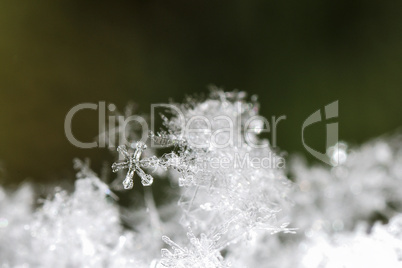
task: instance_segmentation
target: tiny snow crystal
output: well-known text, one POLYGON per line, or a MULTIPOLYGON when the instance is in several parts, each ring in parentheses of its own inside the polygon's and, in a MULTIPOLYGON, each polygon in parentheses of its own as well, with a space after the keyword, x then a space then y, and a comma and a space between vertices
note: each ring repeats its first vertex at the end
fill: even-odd
POLYGON ((127 175, 123 182, 124 188, 129 189, 133 188, 133 177, 135 172, 137 172, 141 179, 141 183, 145 186, 150 186, 153 182, 153 178, 151 175, 147 174, 143 171, 141 167, 143 162, 140 161, 141 153, 148 147, 142 142, 137 142, 135 152, 132 154, 129 153, 127 149, 124 145, 118 147, 118 151, 124 156, 125 160, 124 162, 116 163, 112 165, 113 172, 116 172, 122 169, 128 169, 127 175))

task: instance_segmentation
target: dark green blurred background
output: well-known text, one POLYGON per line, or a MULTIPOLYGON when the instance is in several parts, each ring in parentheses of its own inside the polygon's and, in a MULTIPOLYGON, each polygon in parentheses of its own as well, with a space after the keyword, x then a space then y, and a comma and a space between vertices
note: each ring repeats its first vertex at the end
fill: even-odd
MULTIPOLYGON (((309 114, 335 100, 339 100, 340 138, 356 145, 368 139, 397 129, 402 123, 401 111, 402 83, 402 1, 361 1, 351 0, 329 1, 316 0, 264 1, 129 1, 30 1, 0 0, 0 158, 7 171, 1 175, 3 183, 17 183, 30 177, 37 181, 48 181, 71 176, 73 157, 90 157, 96 170, 106 158, 106 150, 97 149, 85 150, 76 148, 69 144, 64 134, 64 118, 69 109, 78 103, 103 101, 112 102, 122 108, 130 100, 139 103, 141 112, 149 112, 150 103, 166 102, 170 97, 180 102, 185 95, 197 92, 207 92, 207 85, 212 83, 230 90, 237 88, 259 95, 263 114, 268 117, 286 115, 288 120, 280 122, 278 129, 278 146, 289 153, 298 152, 306 154, 301 142, 301 125, 309 114)), ((97 133, 97 112, 86 112, 74 121, 73 130, 83 140, 90 141, 97 133)), ((306 133, 309 145, 323 151, 325 144, 325 124, 319 124, 306 133)))

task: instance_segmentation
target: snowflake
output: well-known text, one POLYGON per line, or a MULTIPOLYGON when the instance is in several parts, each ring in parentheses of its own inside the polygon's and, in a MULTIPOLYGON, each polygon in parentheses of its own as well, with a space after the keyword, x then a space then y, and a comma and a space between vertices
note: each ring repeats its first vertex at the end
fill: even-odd
POLYGON ((140 159, 142 152, 148 147, 142 142, 137 142, 135 152, 132 154, 129 153, 126 146, 122 145, 117 148, 118 152, 124 156, 125 160, 124 162, 116 163, 112 165, 113 172, 116 172, 122 169, 129 169, 123 182, 124 189, 129 189, 133 188, 134 183, 133 182, 133 177, 136 171, 141 179, 141 183, 145 186, 150 186, 153 182, 153 178, 151 175, 147 174, 142 170, 141 166, 146 166, 149 161, 141 161, 140 159))
POLYGON ((162 254, 162 258, 158 267, 166 267, 183 268, 187 267, 202 268, 223 268, 230 267, 230 263, 225 262, 220 252, 216 247, 216 243, 220 236, 216 235, 210 238, 205 234, 202 233, 198 239, 193 233, 190 228, 187 233, 187 237, 190 243, 188 247, 181 247, 166 236, 162 236, 162 240, 172 248, 172 251, 165 248, 161 250, 162 254))

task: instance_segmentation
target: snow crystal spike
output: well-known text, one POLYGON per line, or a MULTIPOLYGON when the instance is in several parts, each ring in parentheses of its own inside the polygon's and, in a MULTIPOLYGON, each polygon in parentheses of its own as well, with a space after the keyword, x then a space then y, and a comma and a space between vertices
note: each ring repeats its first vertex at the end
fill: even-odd
POLYGON ((116 172, 120 170, 129 168, 127 173, 126 177, 123 182, 124 189, 129 189, 133 188, 134 182, 133 184, 133 179, 135 172, 140 176, 142 184, 145 186, 150 186, 153 182, 153 177, 145 173, 141 168, 140 158, 142 153, 147 147, 143 142, 137 142, 135 150, 133 154, 130 154, 127 149, 124 145, 118 147, 117 151, 124 156, 125 160, 124 162, 116 163, 113 164, 112 167, 113 172, 116 172))

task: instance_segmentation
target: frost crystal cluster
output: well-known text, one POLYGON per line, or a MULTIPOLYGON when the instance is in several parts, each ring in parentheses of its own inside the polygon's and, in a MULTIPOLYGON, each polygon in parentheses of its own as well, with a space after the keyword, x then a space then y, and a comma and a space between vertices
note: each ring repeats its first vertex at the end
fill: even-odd
MULTIPOLYGON (((16 191, 0 188, 0 267, 140 267, 161 268, 288 267, 314 268, 325 267, 402 267, 402 138, 399 134, 374 140, 358 148, 348 148, 347 143, 340 143, 327 151, 335 166, 308 165, 300 158, 292 158, 286 167, 282 156, 269 147, 269 142, 259 136, 264 126, 264 119, 259 116, 259 104, 254 96, 249 100, 244 92, 226 92, 216 89, 205 100, 189 98, 182 104, 171 104, 179 113, 161 115, 164 125, 160 132, 150 132, 148 140, 141 140, 136 126, 112 129, 113 135, 124 135, 129 143, 120 144, 112 170, 118 174, 114 177, 99 176, 89 168, 89 162, 73 161, 78 174, 73 192, 56 188, 47 199, 38 199, 32 185, 23 185, 16 191), (152 186, 159 183, 166 185, 166 178, 175 197, 157 205, 152 194, 152 186), (142 205, 126 207, 118 204, 121 194, 141 196, 142 205), (142 194, 135 189, 144 189, 142 194)), ((99 138, 109 143, 110 133, 103 133, 99 138)), ((125 112, 126 117, 133 115, 135 111, 131 106, 125 112)))

